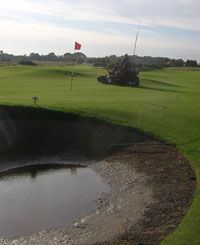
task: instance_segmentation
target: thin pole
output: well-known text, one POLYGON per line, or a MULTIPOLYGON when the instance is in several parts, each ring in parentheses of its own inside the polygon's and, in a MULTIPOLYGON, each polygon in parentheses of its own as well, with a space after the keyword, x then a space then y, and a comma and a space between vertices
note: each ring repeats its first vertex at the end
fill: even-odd
POLYGON ((136 53, 137 44, 140 31, 141 31, 141 28, 143 24, 143 20, 148 8, 150 4, 150 0, 149 1, 145 6, 144 11, 141 18, 139 22, 136 36, 135 40, 134 47, 133 55, 137 54, 136 53))
POLYGON ((142 25, 143 20, 141 18, 138 26, 138 27, 136 36, 134 46, 134 50, 133 55, 136 55, 136 51, 138 39, 139 35, 142 25))
POLYGON ((138 29, 136 36, 134 46, 134 50, 133 55, 137 54, 136 53, 137 42, 139 33, 139 31, 138 29))
POLYGON ((75 48, 74 51, 72 58, 73 60, 73 64, 71 78, 71 90, 72 92, 73 85, 74 71, 74 58, 75 48))

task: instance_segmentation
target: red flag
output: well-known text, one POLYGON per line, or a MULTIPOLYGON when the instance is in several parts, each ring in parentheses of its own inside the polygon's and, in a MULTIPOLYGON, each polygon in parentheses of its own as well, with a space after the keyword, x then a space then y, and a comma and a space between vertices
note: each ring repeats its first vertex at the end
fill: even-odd
POLYGON ((81 48, 81 44, 80 44, 76 42, 75 43, 75 48, 73 49, 78 50, 82 49, 81 48))

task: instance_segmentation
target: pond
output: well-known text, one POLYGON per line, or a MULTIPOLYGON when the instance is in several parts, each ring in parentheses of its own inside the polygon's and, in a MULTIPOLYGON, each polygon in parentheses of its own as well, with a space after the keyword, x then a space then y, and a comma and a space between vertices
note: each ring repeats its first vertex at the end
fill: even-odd
POLYGON ((0 173, 0 237, 11 237, 30 234, 37 232, 42 229, 51 229, 66 225, 70 225, 78 219, 88 214, 94 210, 96 206, 95 202, 102 194, 110 191, 110 188, 96 172, 92 168, 84 167, 77 167, 60 164, 41 164, 37 165, 27 166, 12 169, 0 173))

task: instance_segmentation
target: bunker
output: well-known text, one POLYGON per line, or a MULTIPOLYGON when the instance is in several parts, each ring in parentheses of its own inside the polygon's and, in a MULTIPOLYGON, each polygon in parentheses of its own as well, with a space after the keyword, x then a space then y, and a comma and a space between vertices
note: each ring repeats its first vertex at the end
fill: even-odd
POLYGON ((104 193, 108 193, 110 188, 98 174, 90 167, 92 161, 103 158, 113 144, 121 141, 125 137, 131 137, 129 129, 117 126, 113 126, 90 118, 82 118, 76 115, 35 108, 2 106, 0 109, 0 149, 1 153, 0 174, 0 211, 1 215, 0 224, 0 237, 10 237, 29 234, 37 232, 43 228, 56 228, 65 225, 69 225, 95 209, 95 201, 104 193))

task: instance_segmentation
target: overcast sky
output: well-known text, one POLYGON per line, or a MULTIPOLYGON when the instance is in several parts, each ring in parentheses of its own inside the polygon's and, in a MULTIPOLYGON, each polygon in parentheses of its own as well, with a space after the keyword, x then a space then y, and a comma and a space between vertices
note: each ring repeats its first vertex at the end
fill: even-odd
POLYGON ((200 0, 93 0, 0 0, 0 49, 7 53, 22 54, 28 54, 31 52, 37 52, 41 54, 46 54, 53 51, 57 54, 63 54, 67 52, 73 52, 74 40, 82 44, 82 52, 90 57, 95 56, 115 55, 133 54, 133 48, 136 34, 140 22, 141 26, 136 54, 142 56, 158 56, 174 58, 193 59, 200 61, 200 0))

